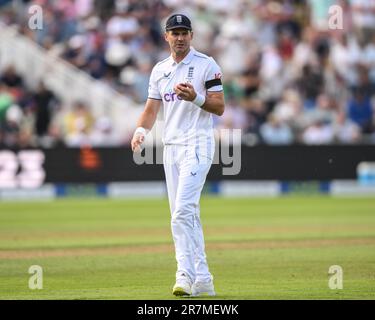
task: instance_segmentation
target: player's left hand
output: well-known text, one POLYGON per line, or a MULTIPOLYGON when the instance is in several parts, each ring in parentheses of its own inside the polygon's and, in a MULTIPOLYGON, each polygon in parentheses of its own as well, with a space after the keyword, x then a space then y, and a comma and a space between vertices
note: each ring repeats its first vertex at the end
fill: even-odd
POLYGON ((197 95, 193 86, 189 83, 180 83, 176 85, 174 89, 177 95, 178 96, 183 100, 189 101, 193 101, 196 97, 197 95))

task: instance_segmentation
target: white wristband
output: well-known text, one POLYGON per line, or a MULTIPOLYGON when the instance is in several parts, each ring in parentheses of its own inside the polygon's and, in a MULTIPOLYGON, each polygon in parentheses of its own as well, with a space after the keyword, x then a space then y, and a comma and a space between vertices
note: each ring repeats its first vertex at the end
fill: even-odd
POLYGON ((192 102, 193 103, 199 107, 201 108, 204 104, 206 99, 205 96, 198 93, 197 92, 196 97, 192 102))
POLYGON ((142 127, 139 127, 135 130, 134 135, 138 133, 139 133, 145 136, 148 134, 149 130, 146 129, 142 127))

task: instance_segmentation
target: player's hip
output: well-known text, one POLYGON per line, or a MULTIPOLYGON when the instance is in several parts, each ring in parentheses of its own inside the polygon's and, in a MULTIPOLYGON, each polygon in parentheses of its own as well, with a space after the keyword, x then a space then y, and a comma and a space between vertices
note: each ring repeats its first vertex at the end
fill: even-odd
POLYGON ((207 143, 202 143, 193 145, 185 144, 172 144, 168 143, 164 145, 163 155, 163 159, 164 165, 180 165, 188 163, 194 165, 211 165, 214 157, 215 147, 215 141, 210 139, 207 143))

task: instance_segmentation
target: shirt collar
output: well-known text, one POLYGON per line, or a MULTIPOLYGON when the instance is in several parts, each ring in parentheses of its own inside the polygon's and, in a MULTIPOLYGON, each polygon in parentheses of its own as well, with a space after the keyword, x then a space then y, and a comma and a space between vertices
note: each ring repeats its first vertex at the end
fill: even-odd
MULTIPOLYGON (((196 50, 192 47, 190 47, 190 51, 189 52, 186 56, 180 63, 182 63, 186 65, 190 63, 192 61, 195 51, 196 50)), ((178 64, 174 61, 172 55, 171 57, 172 61, 172 65, 175 65, 178 64)))

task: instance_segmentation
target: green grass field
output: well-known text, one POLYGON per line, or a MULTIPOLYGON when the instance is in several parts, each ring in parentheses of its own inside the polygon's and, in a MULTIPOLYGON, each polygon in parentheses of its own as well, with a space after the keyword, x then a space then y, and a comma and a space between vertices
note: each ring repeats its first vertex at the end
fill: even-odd
MULTIPOLYGON (((174 249, 170 232, 168 204, 166 200, 138 200, 74 199, 49 202, 38 202, 0 203, 0 299, 178 299, 171 295, 175 272, 174 249), (29 277, 28 270, 31 265, 40 265, 43 269, 43 290, 29 290, 28 285, 29 277)), ((375 299, 375 199, 315 197, 286 197, 275 199, 237 199, 203 198, 201 204, 201 216, 205 234, 208 259, 211 270, 215 277, 216 297, 210 299, 375 299), (328 289, 328 270, 331 265, 340 265, 343 269, 343 290, 328 289)))

